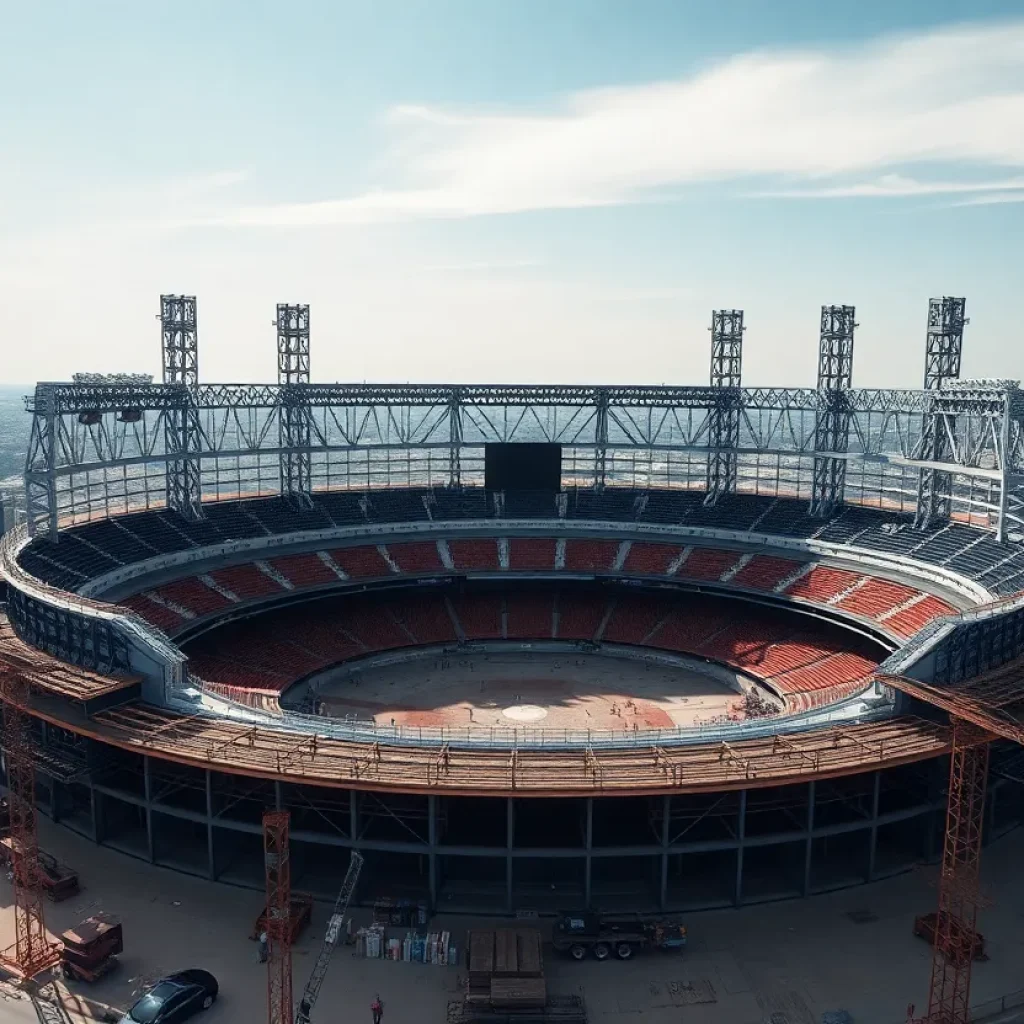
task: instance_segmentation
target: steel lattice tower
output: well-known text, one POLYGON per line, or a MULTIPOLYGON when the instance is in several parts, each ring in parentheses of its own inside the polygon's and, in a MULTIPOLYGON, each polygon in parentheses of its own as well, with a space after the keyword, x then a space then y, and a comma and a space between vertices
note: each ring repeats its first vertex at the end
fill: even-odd
MULTIPOLYGON (((926 390, 937 392, 949 381, 959 379, 964 325, 969 322, 965 316, 966 298, 944 297, 929 299, 924 386, 926 390)), ((925 468, 920 474, 915 526, 925 528, 935 523, 948 521, 952 512, 953 479, 950 472, 925 468)), ((933 462, 950 462, 954 456, 951 439, 955 434, 955 419, 940 408, 942 402, 935 396, 924 416, 921 447, 921 459, 933 462)))
POLYGON ((811 514, 823 518, 828 518, 843 500, 846 471, 846 459, 830 457, 826 453, 832 452, 845 454, 848 450, 851 413, 847 393, 851 387, 854 343, 855 306, 823 306, 821 310, 818 375, 818 406, 815 419, 813 482, 812 487, 811 514))
POLYGON ((961 358, 964 326, 970 321, 965 317, 966 298, 943 297, 929 299, 924 387, 927 391, 942 387, 945 381, 960 378, 961 358))
POLYGON ((60 945, 49 941, 45 925, 35 810, 35 767, 28 736, 28 721, 25 711, 29 703, 30 684, 21 677, 8 674, 0 677, 0 689, 4 702, 3 743, 9 801, 11 857, 15 919, 15 944, 0 953, 0 965, 20 978, 32 978, 55 965, 60 959, 60 945))
POLYGON ((710 381, 711 386, 716 389, 715 403, 710 410, 708 439, 709 451, 707 468, 705 505, 713 505, 721 495, 735 492, 737 480, 737 448, 739 444, 741 397, 742 340, 745 328, 743 310, 713 310, 710 330, 712 335, 710 381))
POLYGON ((263 816, 264 855, 266 884, 266 927, 268 946, 268 1024, 293 1024, 292 985, 290 855, 289 816, 288 811, 266 811, 263 816))
POLYGON ((179 402, 167 409, 165 416, 165 443, 167 454, 175 456, 167 464, 167 506, 189 519, 202 518, 201 491, 201 464, 197 454, 201 448, 201 434, 194 392, 198 386, 198 354, 196 300, 194 296, 160 295, 161 312, 163 383, 180 389, 179 402))
POLYGON ((283 406, 280 421, 280 440, 282 451, 280 459, 281 494, 306 504, 310 499, 311 485, 311 433, 308 407, 302 387, 310 383, 310 314, 308 305, 278 304, 276 320, 278 361, 278 383, 283 386, 283 406))
POLYGON ((979 897, 980 860, 991 735, 968 721, 953 717, 953 747, 950 768, 947 826, 939 884, 939 907, 934 946, 927 1024, 965 1024, 970 1020, 969 999, 979 897))

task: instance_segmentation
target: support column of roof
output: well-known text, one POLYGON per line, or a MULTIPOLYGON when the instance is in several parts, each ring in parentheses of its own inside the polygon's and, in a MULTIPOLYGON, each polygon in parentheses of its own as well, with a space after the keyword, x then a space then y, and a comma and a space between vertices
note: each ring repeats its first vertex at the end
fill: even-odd
POLYGON ((842 457, 830 457, 827 453, 833 452, 844 456, 848 450, 851 413, 847 393, 851 387, 854 343, 855 306, 823 306, 821 310, 818 375, 818 405, 815 424, 815 454, 813 470, 811 514, 826 519, 843 502, 847 461, 842 457))
MULTIPOLYGON (((924 416, 922 427, 921 457, 925 462, 940 463, 952 461, 956 423, 954 417, 943 411, 937 394, 948 382, 959 379, 964 326, 968 321, 965 315, 966 298, 946 297, 929 299, 924 387, 935 394, 929 403, 924 416)), ((949 520, 952 510, 953 477, 950 472, 928 468, 920 472, 915 525, 922 529, 949 520)))
POLYGON ((196 297, 182 295, 160 295, 163 383, 179 389, 179 401, 165 413, 165 449, 169 457, 166 473, 166 505, 189 520, 202 518, 200 444, 201 434, 195 393, 198 385, 198 353, 196 297))
POLYGON ((278 382, 282 387, 279 431, 281 448, 280 461, 280 486, 282 495, 303 504, 311 502, 311 432, 310 413, 303 386, 310 384, 310 317, 308 305, 278 304, 276 317, 278 364, 278 382))
POLYGON ((712 335, 710 385, 716 390, 715 401, 709 412, 708 453, 705 505, 714 505, 722 494, 735 493, 737 480, 737 450, 739 443, 741 400, 742 337, 745 329, 743 310, 713 310, 711 328, 712 335))

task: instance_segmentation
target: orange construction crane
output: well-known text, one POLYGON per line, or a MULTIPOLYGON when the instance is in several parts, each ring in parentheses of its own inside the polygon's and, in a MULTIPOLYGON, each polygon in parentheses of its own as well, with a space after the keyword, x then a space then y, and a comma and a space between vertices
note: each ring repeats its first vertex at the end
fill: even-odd
POLYGON ((1024 745, 1024 659, 1018 659, 950 689, 901 676, 879 675, 880 682, 949 713, 953 737, 945 840, 939 883, 939 912, 937 917, 928 1011, 919 1024, 968 1024, 971 975, 979 894, 979 875, 990 742, 1002 738, 1024 745))
POLYGON ((28 681, 15 673, 3 672, 0 676, 0 698, 4 703, 3 747, 7 779, 10 823, 9 846, 15 916, 15 944, 0 952, 0 965, 16 977, 30 979, 56 965, 60 958, 60 944, 50 940, 45 927, 35 810, 35 767, 28 732, 29 724, 27 712, 31 690, 28 681))
POLYGON ((289 851, 289 813, 285 811, 266 811, 263 816, 264 854, 266 878, 266 927, 268 950, 268 1024, 293 1024, 292 983, 292 954, 290 862, 289 851))

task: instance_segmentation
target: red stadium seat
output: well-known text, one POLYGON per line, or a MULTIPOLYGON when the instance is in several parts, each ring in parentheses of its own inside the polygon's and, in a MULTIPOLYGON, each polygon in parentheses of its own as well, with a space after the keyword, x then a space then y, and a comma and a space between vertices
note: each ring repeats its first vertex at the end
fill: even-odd
POLYGON ((555 569, 555 540, 550 538, 511 538, 509 542, 509 561, 511 569, 520 571, 524 570, 551 571, 555 569))
POLYGON ((620 547, 621 541, 597 540, 578 540, 570 539, 566 541, 565 558, 565 567, 567 571, 582 572, 606 572, 610 570, 620 547))
POLYGON ((432 541, 388 544, 388 553, 403 573, 426 573, 443 571, 443 565, 439 556, 436 542, 432 541))

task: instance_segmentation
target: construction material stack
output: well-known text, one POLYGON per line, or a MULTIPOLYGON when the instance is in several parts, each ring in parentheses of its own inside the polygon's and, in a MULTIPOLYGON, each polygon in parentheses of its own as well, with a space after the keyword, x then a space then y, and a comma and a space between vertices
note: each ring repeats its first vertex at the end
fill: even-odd
POLYGON ((544 976, 540 931, 534 928, 474 930, 468 934, 468 977, 465 997, 461 1006, 450 1008, 450 1018, 464 1024, 543 1024, 554 1020, 568 1024, 585 1024, 586 1019, 582 1000, 578 997, 557 998, 548 995, 544 976))

